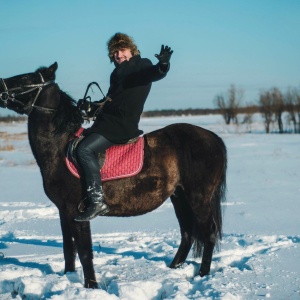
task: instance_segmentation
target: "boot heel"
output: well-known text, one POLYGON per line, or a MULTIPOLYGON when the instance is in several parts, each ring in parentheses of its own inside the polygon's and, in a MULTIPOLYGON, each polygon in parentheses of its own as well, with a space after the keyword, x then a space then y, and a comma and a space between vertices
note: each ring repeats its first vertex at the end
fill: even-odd
POLYGON ((103 216, 107 214, 110 210, 110 209, 107 203, 105 202, 102 187, 98 188, 99 189, 94 188, 87 191, 88 198, 87 198, 89 203, 87 209, 83 212, 78 215, 74 220, 78 222, 82 222, 89 221, 93 219, 98 216, 103 216))

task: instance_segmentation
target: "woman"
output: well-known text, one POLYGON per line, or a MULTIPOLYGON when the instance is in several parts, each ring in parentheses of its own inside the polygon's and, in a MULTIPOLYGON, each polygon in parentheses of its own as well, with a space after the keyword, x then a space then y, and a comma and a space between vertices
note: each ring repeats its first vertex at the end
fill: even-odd
POLYGON ((170 67, 170 59, 173 52, 170 47, 162 45, 160 53, 155 55, 159 62, 155 65, 148 59, 140 57, 140 53, 132 38, 125 34, 121 33, 116 33, 107 43, 110 61, 115 63, 115 68, 112 73, 110 79, 110 86, 106 98, 110 101, 106 101, 101 112, 97 116, 95 121, 91 127, 85 131, 85 137, 79 145, 77 149, 77 157, 82 170, 86 186, 88 203, 87 209, 74 219, 77 221, 88 221, 99 215, 104 215, 108 213, 109 209, 108 205, 105 201, 102 187, 102 183, 99 170, 98 153, 103 152, 113 145, 125 143, 129 140, 142 134, 143 133, 138 127, 143 107, 151 88, 151 83, 165 77, 170 67))

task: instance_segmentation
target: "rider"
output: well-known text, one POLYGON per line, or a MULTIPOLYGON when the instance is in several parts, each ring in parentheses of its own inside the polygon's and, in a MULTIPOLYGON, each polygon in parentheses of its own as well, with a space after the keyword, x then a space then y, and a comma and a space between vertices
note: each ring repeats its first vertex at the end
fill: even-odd
POLYGON ((126 143, 129 140, 142 134, 144 132, 138 129, 138 125, 144 105, 151 88, 151 83, 165 77, 170 67, 170 59, 173 52, 170 47, 162 45, 160 53, 155 55, 159 62, 155 65, 148 59, 140 57, 140 53, 132 38, 124 33, 117 33, 109 39, 107 44, 110 61, 115 63, 115 68, 111 74, 110 79, 110 86, 106 98, 110 101, 106 101, 101 112, 97 116, 95 121, 92 126, 85 131, 85 137, 77 148, 77 158, 81 167, 86 185, 87 193, 88 205, 85 211, 75 218, 76 221, 88 221, 99 215, 106 215, 110 209, 104 198, 101 179, 99 170, 98 153, 103 152, 113 145, 126 143))

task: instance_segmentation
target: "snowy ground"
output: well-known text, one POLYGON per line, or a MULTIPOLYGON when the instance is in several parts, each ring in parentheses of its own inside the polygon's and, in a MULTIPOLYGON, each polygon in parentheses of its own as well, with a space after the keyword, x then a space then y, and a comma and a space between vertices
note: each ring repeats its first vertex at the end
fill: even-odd
POLYGON ((167 268, 179 245, 179 228, 170 200, 152 213, 140 217, 128 218, 115 218, 99 217, 92 222, 94 261, 99 290, 83 289, 83 274, 78 260, 76 273, 63 274, 64 263, 62 251, 62 240, 57 210, 43 193, 40 172, 33 159, 26 135, 26 123, 0 125, 0 299, 126 299, 130 300, 157 299, 300 299, 300 183, 300 135, 292 135, 264 134, 262 125, 254 119, 252 126, 226 127, 220 116, 200 116, 195 117, 141 119, 141 127, 147 132, 177 122, 187 122, 213 130, 223 138, 228 148, 228 186, 227 201, 224 205, 224 235, 220 252, 214 253, 211 274, 203 279, 197 276, 200 260, 196 260, 189 256, 186 263, 178 270, 167 268))

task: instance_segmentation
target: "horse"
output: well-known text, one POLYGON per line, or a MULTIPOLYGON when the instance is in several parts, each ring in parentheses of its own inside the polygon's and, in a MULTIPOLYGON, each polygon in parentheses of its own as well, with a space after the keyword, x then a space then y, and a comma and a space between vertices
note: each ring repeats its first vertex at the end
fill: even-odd
MULTIPOLYGON (((103 187, 105 198, 111 209, 107 216, 125 217, 141 215, 154 210, 170 198, 180 227, 181 241, 175 256, 169 267, 177 268, 184 263, 193 245, 194 257, 202 257, 199 273, 201 277, 209 274, 214 250, 222 238, 222 203, 226 197, 226 179, 227 159, 226 146, 220 137, 211 131, 186 123, 175 123, 144 135, 144 163, 140 172, 132 177, 118 179, 104 182, 103 187)), ((83 114, 77 107, 76 102, 55 83, 55 76, 58 66, 56 62, 49 67, 40 67, 36 71, 0 80, 0 106, 28 116, 28 136, 31 149, 41 173, 45 193, 58 209, 62 231, 65 266, 64 272, 75 272, 75 258, 78 253, 84 276, 84 287, 98 289, 93 262, 92 240, 90 222, 75 222, 74 218, 78 215, 78 204, 85 196, 82 179, 78 179, 70 173, 65 164, 65 150, 67 145, 84 122, 83 114)))

